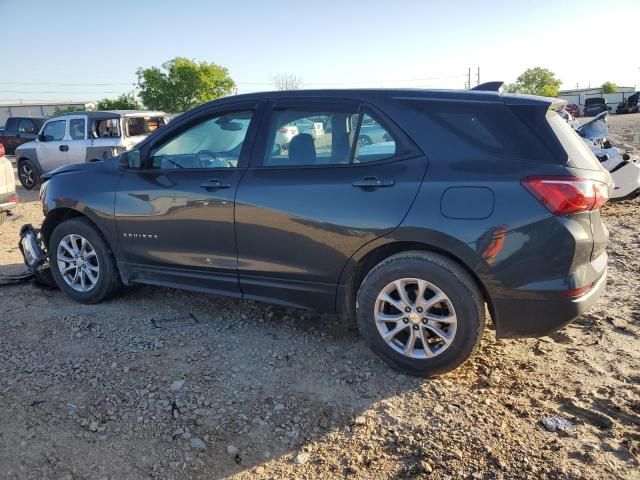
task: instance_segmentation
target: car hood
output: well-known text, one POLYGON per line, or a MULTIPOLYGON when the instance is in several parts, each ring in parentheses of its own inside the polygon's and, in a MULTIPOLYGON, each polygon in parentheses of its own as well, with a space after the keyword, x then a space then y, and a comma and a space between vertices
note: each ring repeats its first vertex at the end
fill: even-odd
POLYGON ((17 147, 16 150, 17 151, 21 150, 34 149, 36 148, 36 142, 34 141, 30 141, 22 144, 17 147))
POLYGON ((90 172, 94 172, 102 170, 108 170, 117 169, 119 164, 119 157, 113 157, 106 160, 102 160, 86 163, 71 164, 63 166, 42 175, 43 180, 48 180, 57 175, 74 172, 82 172, 86 171, 90 172))

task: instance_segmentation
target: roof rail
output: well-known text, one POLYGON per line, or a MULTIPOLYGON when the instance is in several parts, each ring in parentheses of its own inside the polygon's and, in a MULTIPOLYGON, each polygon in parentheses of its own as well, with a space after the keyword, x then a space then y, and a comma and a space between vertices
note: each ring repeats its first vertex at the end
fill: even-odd
POLYGON ((490 82, 486 82, 478 85, 470 89, 472 90, 481 91, 488 91, 497 92, 500 94, 502 94, 504 90, 504 82, 500 81, 492 81, 490 82))

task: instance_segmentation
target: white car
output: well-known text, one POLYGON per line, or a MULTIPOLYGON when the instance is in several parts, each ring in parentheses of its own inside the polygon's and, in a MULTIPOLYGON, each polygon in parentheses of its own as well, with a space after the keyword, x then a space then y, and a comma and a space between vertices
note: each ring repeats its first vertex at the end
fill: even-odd
POLYGON ((4 155, 5 153, 4 146, 0 143, 0 224, 4 221, 8 212, 16 207, 18 203, 18 197, 16 191, 16 186, 15 177, 13 171, 13 167, 11 163, 4 155))
POLYGON ((130 149, 152 132, 168 123, 165 112, 135 111, 99 111, 97 112, 74 112, 50 118, 43 125, 35 141, 24 143, 17 148, 15 155, 19 179, 25 189, 30 190, 38 186, 42 175, 64 165, 104 160, 130 149))

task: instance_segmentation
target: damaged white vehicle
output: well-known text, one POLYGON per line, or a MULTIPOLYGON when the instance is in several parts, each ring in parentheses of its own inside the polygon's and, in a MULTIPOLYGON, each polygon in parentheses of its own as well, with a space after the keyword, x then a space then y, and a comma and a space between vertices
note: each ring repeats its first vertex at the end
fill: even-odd
POLYGON ((634 198, 640 195, 640 159, 636 156, 632 156, 627 153, 621 153, 619 149, 611 145, 607 137, 609 132, 607 120, 608 112, 603 112, 582 125, 577 125, 574 118, 565 118, 595 155, 599 159, 602 166, 609 171, 614 182, 614 186, 611 196, 611 200, 626 200, 634 198))

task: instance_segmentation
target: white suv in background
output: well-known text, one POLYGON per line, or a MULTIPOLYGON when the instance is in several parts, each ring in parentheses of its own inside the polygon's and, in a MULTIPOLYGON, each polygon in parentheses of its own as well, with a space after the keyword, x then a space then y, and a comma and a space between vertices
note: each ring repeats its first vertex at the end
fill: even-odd
POLYGON ((122 111, 74 112, 50 118, 42 127, 35 141, 22 144, 16 150, 15 156, 19 179, 25 189, 30 190, 39 186, 41 175, 64 165, 104 160, 128 150, 141 141, 150 133, 168 123, 168 118, 164 112, 138 111, 122 111))

